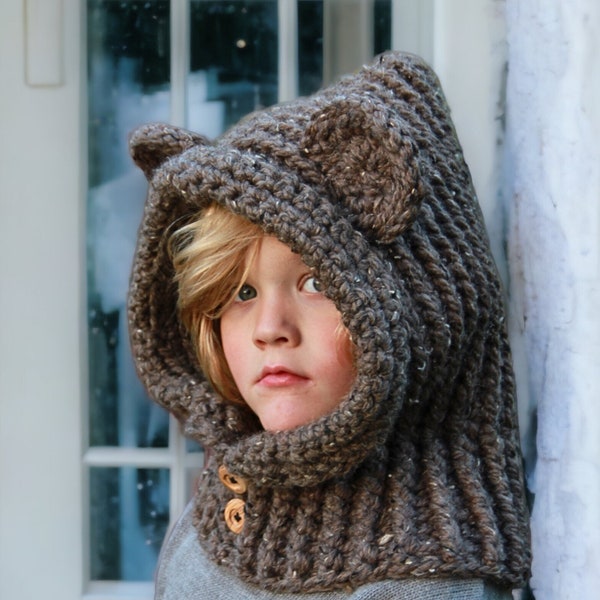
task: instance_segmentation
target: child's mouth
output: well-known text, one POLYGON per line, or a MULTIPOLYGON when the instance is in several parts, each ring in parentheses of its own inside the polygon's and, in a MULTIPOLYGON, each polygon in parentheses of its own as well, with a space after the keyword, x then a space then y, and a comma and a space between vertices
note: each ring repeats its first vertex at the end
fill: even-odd
POLYGON ((307 382, 308 378, 282 367, 265 367, 262 371, 258 380, 258 383, 266 387, 282 387, 294 385, 307 382))

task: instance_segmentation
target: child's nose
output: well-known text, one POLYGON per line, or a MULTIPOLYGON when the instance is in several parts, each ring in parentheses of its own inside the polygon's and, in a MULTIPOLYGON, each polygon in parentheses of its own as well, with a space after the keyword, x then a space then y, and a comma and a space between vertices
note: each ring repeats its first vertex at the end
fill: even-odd
POLYGON ((258 347, 262 347, 275 344, 280 345, 297 345, 300 340, 300 331, 293 304, 290 300, 280 296, 275 296, 271 298, 265 298, 259 303, 254 330, 254 342, 258 347))

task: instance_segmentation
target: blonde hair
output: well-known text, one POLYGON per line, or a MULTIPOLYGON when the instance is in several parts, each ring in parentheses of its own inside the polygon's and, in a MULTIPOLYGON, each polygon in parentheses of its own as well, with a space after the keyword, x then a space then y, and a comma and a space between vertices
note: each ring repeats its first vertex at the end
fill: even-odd
POLYGON ((258 250, 260 241, 266 235, 260 227, 218 205, 213 204, 199 213, 192 222, 175 231, 170 240, 170 251, 175 273, 175 281, 178 286, 178 308, 180 320, 190 334, 201 369, 217 392, 230 401, 244 403, 231 374, 223 350, 217 322, 223 311, 239 291, 247 277, 250 266, 258 250))

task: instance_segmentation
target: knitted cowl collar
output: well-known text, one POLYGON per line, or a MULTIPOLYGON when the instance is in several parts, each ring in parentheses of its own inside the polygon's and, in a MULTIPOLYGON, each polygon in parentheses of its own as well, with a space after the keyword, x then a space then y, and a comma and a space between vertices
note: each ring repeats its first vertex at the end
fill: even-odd
POLYGON ((514 401, 514 382, 504 322, 502 293, 472 185, 438 80, 426 64, 413 55, 390 53, 317 95, 255 113, 215 141, 172 126, 156 124, 140 127, 130 138, 131 155, 149 179, 149 193, 138 241, 129 295, 129 319, 132 347, 138 373, 151 396, 181 420, 187 434, 212 450, 198 497, 196 521, 201 543, 216 562, 230 566, 241 578, 274 590, 309 591, 414 575, 484 577, 506 585, 522 585, 529 569, 528 531, 514 401), (357 378, 350 394, 331 414, 288 432, 265 432, 248 408, 227 402, 214 393, 200 372, 188 337, 178 320, 173 269, 166 249, 170 231, 195 217, 201 208, 215 202, 242 216, 285 243, 313 269, 339 311, 356 347, 357 378), (243 528, 233 534, 224 522, 223 509, 232 496, 243 502, 243 528), (218 467, 224 468, 245 486, 228 489, 218 478, 218 467))

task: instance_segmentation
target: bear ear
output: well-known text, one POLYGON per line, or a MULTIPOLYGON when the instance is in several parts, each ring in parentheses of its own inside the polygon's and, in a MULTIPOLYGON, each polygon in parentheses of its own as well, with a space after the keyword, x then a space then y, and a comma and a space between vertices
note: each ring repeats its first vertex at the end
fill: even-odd
POLYGON ((144 173, 149 180, 154 171, 169 158, 177 155, 194 146, 201 145, 210 145, 210 141, 203 136, 171 125, 159 123, 152 123, 141 126, 132 132, 129 138, 129 147, 131 156, 137 165, 144 173))
POLYGON ((390 243, 405 231, 413 221, 418 211, 424 192, 419 173, 416 144, 407 131, 408 127, 383 99, 368 92, 335 97, 314 115, 305 131, 303 147, 308 157, 315 162, 327 180, 338 200, 349 209, 352 221, 366 234, 382 243, 390 243))

